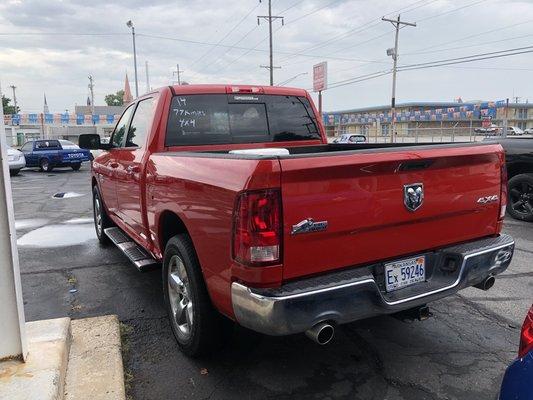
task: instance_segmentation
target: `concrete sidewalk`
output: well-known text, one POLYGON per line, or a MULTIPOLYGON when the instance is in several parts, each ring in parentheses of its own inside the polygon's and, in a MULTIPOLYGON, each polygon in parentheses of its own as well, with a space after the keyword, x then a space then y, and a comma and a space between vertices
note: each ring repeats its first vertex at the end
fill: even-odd
POLYGON ((118 318, 114 315, 72 321, 68 318, 63 318, 30 322, 26 324, 28 344, 28 356, 26 362, 11 360, 0 362, 0 400, 35 400, 82 399, 101 400, 125 398, 119 326, 118 318))

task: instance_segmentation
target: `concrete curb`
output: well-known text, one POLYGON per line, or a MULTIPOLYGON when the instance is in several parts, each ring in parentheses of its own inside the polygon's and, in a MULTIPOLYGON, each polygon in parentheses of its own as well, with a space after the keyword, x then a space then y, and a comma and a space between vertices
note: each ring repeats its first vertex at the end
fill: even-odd
POLYGON ((46 320, 25 323, 28 343, 28 356, 26 362, 16 361, 5 361, 0 364, 0 399, 21 400, 62 399, 63 395, 71 340, 70 318, 60 318, 56 319, 46 320))
POLYGON ((121 348, 120 327, 117 315, 109 315, 100 317, 80 319, 71 321, 72 340, 66 380, 65 399, 69 400, 82 399, 100 400, 125 399, 125 392, 121 348))

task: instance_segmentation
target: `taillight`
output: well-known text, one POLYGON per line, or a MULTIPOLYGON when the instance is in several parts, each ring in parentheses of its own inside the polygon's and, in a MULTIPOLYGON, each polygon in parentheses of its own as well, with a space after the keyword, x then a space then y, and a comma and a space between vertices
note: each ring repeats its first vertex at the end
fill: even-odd
POLYGON ((507 201, 508 181, 507 170, 505 162, 505 158, 504 157, 503 162, 501 169, 501 180, 500 203, 500 212, 499 219, 502 220, 505 216, 507 201))
POLYGON ((281 218, 281 206, 280 191, 273 189, 245 192, 238 197, 234 213, 233 240, 233 258, 240 263, 248 265, 270 265, 279 263, 281 259, 282 225, 281 218))
POLYGON ((521 331, 520 343, 519 350, 519 354, 518 354, 520 358, 525 356, 529 351, 533 350, 533 305, 529 311, 524 321, 521 331))

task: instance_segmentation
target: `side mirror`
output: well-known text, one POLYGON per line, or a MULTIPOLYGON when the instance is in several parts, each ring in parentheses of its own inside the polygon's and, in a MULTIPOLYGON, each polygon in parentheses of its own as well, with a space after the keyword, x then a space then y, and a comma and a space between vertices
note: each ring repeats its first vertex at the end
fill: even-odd
POLYGON ((110 149, 110 145, 101 143, 100 135, 96 134, 81 134, 79 137, 79 144, 80 148, 91 150, 101 149, 106 150, 110 149))

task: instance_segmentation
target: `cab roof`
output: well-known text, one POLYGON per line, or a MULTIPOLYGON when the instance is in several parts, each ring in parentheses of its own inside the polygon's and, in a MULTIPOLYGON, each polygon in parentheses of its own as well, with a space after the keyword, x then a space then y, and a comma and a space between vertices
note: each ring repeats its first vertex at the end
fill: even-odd
POLYGON ((307 91, 303 89, 297 88, 273 86, 250 85, 232 84, 197 84, 193 85, 177 85, 169 86, 174 95, 197 94, 221 94, 225 93, 232 94, 259 94, 282 95, 303 96, 307 96, 307 91))

